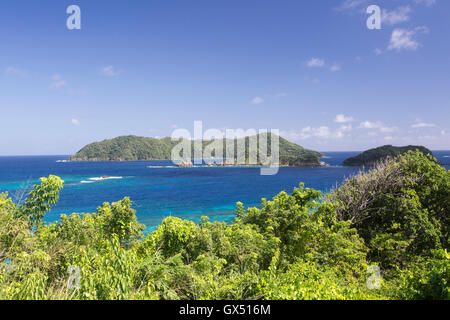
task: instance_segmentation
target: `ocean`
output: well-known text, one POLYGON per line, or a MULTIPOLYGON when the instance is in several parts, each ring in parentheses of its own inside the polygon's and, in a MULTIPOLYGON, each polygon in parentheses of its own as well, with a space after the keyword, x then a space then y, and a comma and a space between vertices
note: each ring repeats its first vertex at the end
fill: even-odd
MULTIPOLYGON (((197 221, 203 216, 208 216, 212 220, 229 221, 233 219, 236 202, 241 202, 246 206, 259 206, 261 198, 270 199, 281 191, 290 192, 302 182, 308 187, 326 192, 342 183, 344 179, 357 173, 363 168, 341 167, 343 160, 360 152, 325 152, 323 160, 332 166, 326 167, 282 167, 276 176, 261 176, 259 168, 225 167, 179 168, 174 167, 171 161, 101 162, 61 162, 69 156, 20 156, 0 157, 0 193, 7 191, 17 204, 23 202, 32 186, 39 183, 39 178, 53 174, 61 177, 65 181, 58 204, 44 217, 47 222, 57 221, 61 214, 82 213, 93 213, 104 202, 115 202, 127 196, 131 199, 139 221, 147 226, 147 232, 152 231, 166 216, 175 216, 185 219, 197 221), (110 179, 101 179, 107 175, 110 179)), ((436 158, 443 163, 450 164, 450 151, 433 151, 436 158)), ((448 171, 450 166, 444 165, 448 171)))

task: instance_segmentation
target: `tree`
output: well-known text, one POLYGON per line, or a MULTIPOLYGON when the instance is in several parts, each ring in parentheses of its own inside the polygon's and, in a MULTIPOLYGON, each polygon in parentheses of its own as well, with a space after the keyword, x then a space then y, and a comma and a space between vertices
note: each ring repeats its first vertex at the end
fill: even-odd
POLYGON ((135 210, 131 208, 131 200, 126 196, 123 200, 111 204, 105 203, 100 207, 98 208, 97 212, 103 219, 104 230, 106 235, 109 236, 117 235, 120 242, 125 243, 138 239, 142 237, 142 232, 146 227, 138 222, 135 214, 135 210))
POLYGON ((38 227, 42 225, 42 220, 45 214, 50 210, 52 205, 54 205, 58 202, 59 198, 59 193, 63 186, 63 180, 56 176, 51 175, 47 178, 41 178, 41 184, 33 187, 28 196, 24 204, 20 207, 18 211, 19 215, 24 215, 28 217, 33 225, 35 225, 38 227))

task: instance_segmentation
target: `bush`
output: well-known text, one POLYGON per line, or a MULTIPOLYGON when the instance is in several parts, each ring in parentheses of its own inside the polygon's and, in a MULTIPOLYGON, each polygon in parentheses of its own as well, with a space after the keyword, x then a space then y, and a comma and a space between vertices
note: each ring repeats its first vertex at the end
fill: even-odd
POLYGON ((434 250, 432 258, 421 258, 416 262, 412 264, 405 270, 400 271, 399 276, 398 275, 399 281, 395 281, 396 287, 393 291, 394 297, 398 299, 443 300, 450 300, 450 254, 445 250, 434 250))
POLYGON ((337 218, 341 221, 350 221, 369 248, 369 260, 378 262, 385 268, 392 268, 396 266, 405 266, 417 256, 430 256, 433 249, 449 248, 450 174, 429 155, 425 155, 419 152, 410 152, 396 158, 378 163, 375 168, 367 173, 362 172, 356 176, 346 181, 342 187, 327 195, 327 202, 337 204, 337 218))

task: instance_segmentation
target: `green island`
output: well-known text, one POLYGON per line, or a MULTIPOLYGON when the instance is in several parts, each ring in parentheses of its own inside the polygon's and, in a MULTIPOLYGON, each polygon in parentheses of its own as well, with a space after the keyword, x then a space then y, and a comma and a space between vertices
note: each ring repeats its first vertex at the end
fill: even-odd
POLYGON ((15 204, 7 194, 0 195, 0 299, 73 299, 77 300, 142 299, 414 299, 450 299, 450 256, 448 252, 450 236, 450 172, 438 164, 433 156, 413 151, 379 163, 371 169, 346 180, 341 186, 325 194, 301 185, 290 194, 281 192, 271 200, 262 199, 260 206, 247 208, 241 203, 237 203, 235 220, 231 223, 211 222, 206 216, 198 223, 168 216, 156 230, 144 236, 144 225, 139 223, 129 197, 114 203, 105 203, 94 213, 62 215, 59 221, 49 224, 43 222, 44 216, 58 200, 63 181, 55 175, 44 179, 31 190, 23 204, 15 204))
MULTIPOLYGON (((129 161, 152 160, 171 160, 171 150, 181 141, 174 140, 168 137, 161 139, 133 136, 122 136, 116 138, 92 143, 84 147, 78 152, 69 158, 70 161, 129 161)), ((306 149, 279 136, 279 155, 280 165, 285 166, 319 166, 323 164, 319 159, 324 155, 319 152, 306 149)), ((249 158, 249 137, 235 139, 230 143, 234 145, 235 155, 237 154, 237 146, 241 143, 245 144, 245 153, 247 163, 249 158)), ((255 138, 267 140, 267 148, 270 155, 271 147, 271 133, 266 134, 260 134, 255 138)), ((203 140, 202 145, 203 150, 212 143, 217 143, 217 140, 203 140)), ((191 155, 195 155, 195 142, 190 140, 191 148, 191 155)), ((222 140, 224 151, 230 141, 226 139, 219 139, 222 140)), ((258 145, 257 155, 258 163, 260 150, 258 145)))
POLYGON ((343 163, 343 166, 373 166, 380 161, 384 160, 387 158, 392 158, 399 155, 406 153, 409 151, 415 151, 417 150, 425 154, 432 155, 432 152, 428 149, 422 146, 411 146, 397 147, 390 145, 383 146, 367 150, 357 156, 346 159, 343 163))

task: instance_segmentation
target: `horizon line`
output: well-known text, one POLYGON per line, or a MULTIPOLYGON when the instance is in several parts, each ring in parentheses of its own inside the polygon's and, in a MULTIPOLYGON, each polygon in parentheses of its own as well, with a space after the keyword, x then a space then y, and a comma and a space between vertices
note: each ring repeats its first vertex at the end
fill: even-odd
MULTIPOLYGON (((0 154, 0 157, 69 157, 73 155, 74 154, 18 154, 4 155, 0 154)), ((313 150, 315 151, 323 153, 340 152, 344 153, 345 152, 363 152, 368 150, 370 149, 365 149, 367 150, 313 150)), ((448 149, 430 149, 430 151, 435 152, 450 152, 450 148, 448 149)), ((150 161, 166 161, 164 160, 147 160, 150 161)))

